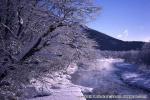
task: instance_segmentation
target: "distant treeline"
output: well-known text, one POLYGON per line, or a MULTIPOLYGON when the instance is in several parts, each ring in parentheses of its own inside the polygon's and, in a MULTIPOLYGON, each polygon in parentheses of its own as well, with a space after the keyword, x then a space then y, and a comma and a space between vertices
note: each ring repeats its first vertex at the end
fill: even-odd
POLYGON ((106 58, 110 58, 111 57, 116 58, 120 58, 125 59, 125 61, 134 63, 141 64, 150 65, 150 42, 146 43, 145 43, 141 50, 137 50, 123 51, 101 51, 101 55, 106 58))

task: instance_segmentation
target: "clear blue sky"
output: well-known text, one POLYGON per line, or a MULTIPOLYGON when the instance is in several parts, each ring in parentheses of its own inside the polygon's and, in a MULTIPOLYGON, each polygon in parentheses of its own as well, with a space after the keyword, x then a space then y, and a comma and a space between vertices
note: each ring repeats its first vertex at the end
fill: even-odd
POLYGON ((97 16, 95 20, 89 23, 88 22, 88 27, 92 28, 99 31, 107 34, 116 38, 129 41, 134 41, 138 40, 142 41, 146 41, 150 40, 150 0, 96 0, 96 4, 102 7, 102 9, 101 13, 97 16))

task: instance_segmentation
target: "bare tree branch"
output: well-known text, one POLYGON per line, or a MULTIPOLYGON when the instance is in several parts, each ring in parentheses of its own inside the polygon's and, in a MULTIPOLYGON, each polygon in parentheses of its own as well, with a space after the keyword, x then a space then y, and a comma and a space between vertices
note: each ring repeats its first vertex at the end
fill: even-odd
POLYGON ((14 34, 14 33, 8 26, 3 23, 0 24, 12 33, 11 34, 16 40, 17 38, 14 34))

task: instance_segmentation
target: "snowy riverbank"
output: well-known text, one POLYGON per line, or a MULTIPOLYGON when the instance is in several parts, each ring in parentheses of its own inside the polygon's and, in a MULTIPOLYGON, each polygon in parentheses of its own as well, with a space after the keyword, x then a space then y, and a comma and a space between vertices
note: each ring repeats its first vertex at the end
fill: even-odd
MULTIPOLYGON (((150 84, 149 86, 150 80, 149 73, 140 72, 135 65, 131 64, 124 63, 124 61, 120 59, 97 59, 97 60, 83 64, 78 66, 75 64, 70 65, 68 69, 67 70, 67 74, 56 73, 57 79, 56 77, 54 81, 51 80, 49 85, 44 90, 48 89, 49 87, 49 93, 51 94, 44 96, 37 96, 36 98, 28 99, 26 100, 86 100, 83 95, 91 94, 96 95, 141 95, 147 97, 147 98, 143 100, 149 100, 150 93, 149 90, 150 84)), ((133 100, 142 100, 141 99, 134 99, 130 99, 133 100)), ((101 99, 95 99, 98 100, 103 100, 101 99)), ((123 100, 121 99, 116 99, 119 100, 123 100)), ((129 100, 127 99, 122 99, 125 100, 129 100)), ((92 100, 94 99, 89 99, 92 100)))

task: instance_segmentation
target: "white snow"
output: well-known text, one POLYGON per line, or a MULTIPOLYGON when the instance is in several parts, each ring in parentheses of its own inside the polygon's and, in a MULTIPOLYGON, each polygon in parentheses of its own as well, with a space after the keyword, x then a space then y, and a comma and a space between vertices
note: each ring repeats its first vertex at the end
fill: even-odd
MULTIPOLYGON (((37 93, 37 96, 43 92, 44 92, 43 94, 47 93, 48 91, 50 95, 40 97, 30 98, 25 100, 86 100, 81 91, 85 91, 87 92, 92 91, 91 88, 80 86, 72 84, 68 78, 70 78, 70 75, 69 74, 73 74, 77 69, 77 65, 75 63, 71 63, 66 72, 67 74, 62 74, 62 72, 57 72, 53 73, 54 79, 48 78, 44 78, 45 81, 48 81, 44 84, 39 81, 35 80, 32 81, 36 81, 33 85, 36 89, 36 91, 33 91, 37 93)), ((35 93, 31 93, 29 94, 34 94, 35 97, 36 94, 35 93)))
POLYGON ((132 73, 128 72, 127 73, 123 73, 122 77, 124 77, 126 79, 139 77, 140 75, 136 73, 132 73))
POLYGON ((64 87, 66 88, 57 89, 53 90, 52 95, 48 96, 35 98, 31 99, 27 99, 30 100, 86 100, 83 95, 80 88, 76 87, 64 87))

